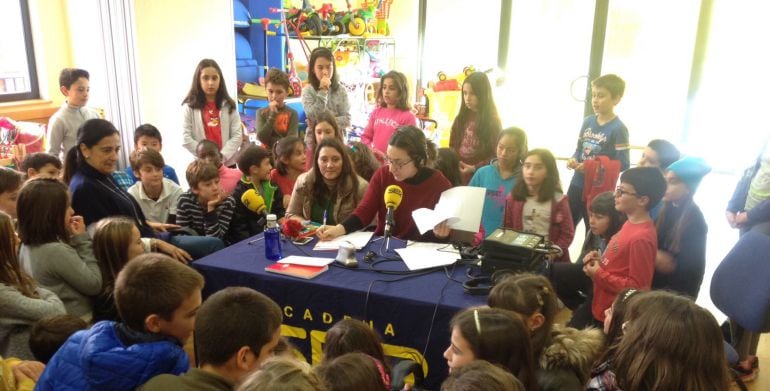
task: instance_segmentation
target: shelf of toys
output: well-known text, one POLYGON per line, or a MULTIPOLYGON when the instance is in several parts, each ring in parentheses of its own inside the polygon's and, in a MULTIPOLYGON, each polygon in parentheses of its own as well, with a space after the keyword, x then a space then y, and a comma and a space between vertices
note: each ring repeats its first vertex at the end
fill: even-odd
MULTIPOLYGON (((334 54, 340 79, 348 93, 351 106, 351 115, 354 128, 362 128, 366 125, 369 114, 374 107, 375 93, 380 77, 395 67, 395 39, 389 36, 388 17, 392 0, 363 1, 360 8, 353 9, 350 1, 346 1, 347 10, 334 10, 332 4, 326 3, 317 8, 312 8, 307 0, 303 1, 302 8, 292 7, 291 2, 285 1, 281 7, 274 7, 276 0, 242 0, 234 0, 235 9, 234 24, 236 35, 239 110, 248 132, 253 130, 254 121, 253 114, 256 110, 267 105, 266 95, 261 79, 268 66, 273 67, 276 63, 289 74, 292 87, 287 102, 297 104, 303 87, 307 84, 309 51, 319 46, 328 47, 334 54), (254 18, 254 7, 258 3, 274 5, 264 7, 270 17, 254 18), (274 42, 281 42, 281 50, 273 50, 274 42), (254 33, 261 34, 261 39, 252 39, 254 33), (245 27, 252 36, 246 39, 245 27), (261 63, 265 57, 267 64, 261 63), (261 58, 257 54, 265 54, 261 58)), ((300 102, 300 119, 303 121, 300 102)))

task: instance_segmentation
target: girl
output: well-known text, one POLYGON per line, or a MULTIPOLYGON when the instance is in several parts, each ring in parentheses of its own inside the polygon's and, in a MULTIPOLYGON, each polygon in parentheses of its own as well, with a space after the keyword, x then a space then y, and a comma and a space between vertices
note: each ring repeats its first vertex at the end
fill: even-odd
POLYGON ((468 182, 478 168, 487 164, 495 155, 495 142, 501 129, 501 124, 493 98, 491 86, 486 74, 481 72, 474 72, 463 81, 462 92, 463 103, 458 114, 453 123, 450 136, 449 145, 459 154, 461 161, 461 171, 464 185, 468 182))
POLYGON ((33 278, 21 269, 17 255, 19 240, 14 230, 12 218, 4 212, 0 212, 0 300, 3 304, 0 309, 0 357, 13 357, 25 360, 35 359, 29 347, 30 328, 39 320, 51 316, 64 314, 65 310, 61 300, 52 292, 38 286, 33 278))
POLYGON ((329 361, 348 353, 358 352, 365 354, 378 360, 384 364, 385 362, 385 357, 380 336, 368 325, 362 321, 355 319, 350 318, 341 320, 336 323, 327 331, 325 342, 323 347, 324 361, 329 361))
MULTIPOLYGON (((745 170, 727 206, 726 217, 730 227, 740 230, 740 236, 751 230, 759 230, 759 232, 766 232, 770 223, 770 142, 766 142, 761 153, 753 166, 745 170)), ((757 347, 759 340, 759 334, 746 330, 736 322, 731 321, 731 326, 733 333, 733 340, 741 362, 735 369, 740 373, 742 379, 749 380, 753 377, 752 373, 758 370, 758 360, 756 354, 757 347)))
POLYGON ((524 385, 526 390, 536 390, 537 386, 534 374, 535 364, 528 331, 522 319, 512 312, 500 309, 482 307, 466 309, 454 316, 450 324, 451 330, 451 344, 443 354, 448 362, 450 375, 454 370, 476 360, 485 360, 501 366, 519 379, 524 385))
MULTIPOLYGON (((340 129, 344 130, 351 124, 350 106, 345 88, 340 84, 335 61, 332 53, 328 48, 319 47, 312 50, 308 65, 309 70, 308 75, 309 85, 302 90, 302 102, 307 119, 307 129, 314 129, 319 120, 318 115, 324 111, 330 111, 340 129)), ((313 132, 307 131, 305 137, 305 144, 309 147, 314 145, 313 132)), ((315 151, 311 149, 311 154, 315 151)))
POLYGON ((315 369, 321 379, 323 379, 327 386, 329 391, 357 391, 361 390, 374 391, 386 391, 390 390, 390 378, 386 369, 381 361, 373 357, 363 353, 357 352, 348 353, 324 362, 315 369))
POLYGON ((529 329, 534 357, 540 364, 538 371, 538 385, 541 390, 582 390, 582 386, 588 380, 591 367, 601 351, 603 339, 601 331, 597 329, 589 329, 583 330, 554 326, 554 319, 558 311, 556 295, 547 277, 526 273, 508 276, 493 287, 488 298, 488 305, 493 308, 499 308, 515 312, 522 318, 529 329))
POLYGON ((229 95, 219 65, 213 59, 203 59, 198 64, 194 73, 190 89, 182 103, 184 107, 183 112, 183 145, 191 154, 196 155, 196 148, 201 140, 208 139, 215 142, 223 156, 226 167, 234 164, 235 156, 242 142, 241 122, 236 103, 229 95))
POLYGON ((451 232, 445 221, 436 225, 431 233, 420 234, 412 217, 412 211, 423 207, 434 208, 442 192, 452 187, 441 173, 425 166, 433 154, 435 156, 435 148, 432 143, 426 139, 422 131, 414 126, 401 127, 391 138, 387 149, 386 158, 389 164, 375 172, 362 200, 350 216, 336 225, 327 225, 319 228, 318 234, 322 240, 330 240, 337 237, 363 228, 376 217, 377 224, 375 235, 384 235, 386 209, 383 195, 389 184, 401 187, 405 196, 400 205, 394 212, 394 218, 397 223, 392 232, 393 236, 405 240, 413 240, 417 239, 425 241, 445 240, 451 232))
POLYGON ((99 294, 102 289, 102 277, 98 262, 94 256, 91 240, 88 235, 82 216, 75 216, 70 203, 70 198, 65 185, 58 180, 47 178, 37 178, 26 183, 19 194, 18 205, 18 214, 19 234, 22 244, 19 253, 20 262, 28 273, 42 286, 54 292, 61 298, 68 313, 88 321, 92 319, 92 306, 90 297, 99 294))
POLYGON ((459 157, 455 151, 449 148, 438 148, 437 157, 435 163, 435 168, 443 174, 453 187, 462 185, 460 170, 460 162, 459 157))
POLYGON ((370 115, 368 123, 361 137, 362 142, 376 150, 385 153, 389 139, 398 127, 410 125, 415 127, 417 122, 409 104, 406 78, 401 72, 391 71, 382 76, 377 93, 378 106, 370 115))
POLYGON ((730 377, 725 357, 720 328, 712 314, 708 311, 698 306, 690 299, 663 291, 651 291, 637 297, 629 303, 627 315, 623 323, 623 336, 612 359, 611 366, 614 370, 619 388, 626 391, 652 390, 713 391, 729 389, 730 377))
POLYGON ((144 253, 144 247, 142 243, 140 233, 132 219, 118 216, 119 217, 110 217, 100 220, 96 225, 93 236, 93 244, 94 254, 99 263, 103 282, 101 291, 95 299, 93 313, 94 322, 104 320, 120 321, 114 302, 113 293, 116 278, 121 269, 132 259, 144 253))
POLYGON ((706 240, 708 228, 704 216, 693 200, 694 195, 701 180, 711 169, 702 158, 686 157, 670 164, 665 175, 667 186, 663 199, 663 205, 656 220, 658 247, 652 284, 652 289, 666 289, 690 296, 693 300, 697 298, 705 271, 706 255, 706 240))
POLYGON ((524 387, 519 380, 510 373, 500 367, 483 360, 476 360, 452 372, 448 378, 442 384, 441 391, 474 391, 478 390, 493 391, 525 391, 524 387))
POLYGON ((309 172, 301 174, 297 180, 286 215, 296 220, 303 221, 309 220, 320 224, 324 223, 334 225, 348 218, 364 196, 368 182, 356 174, 351 161, 340 141, 335 138, 326 138, 321 141, 315 153, 313 167, 309 172))
POLYGON ((550 277, 560 299, 567 307, 573 311, 571 320, 569 321, 568 326, 581 329, 593 324, 593 317, 591 313, 591 307, 592 281, 582 270, 585 258, 592 259, 594 255, 588 256, 591 252, 604 253, 611 237, 617 233, 625 221, 625 215, 615 210, 615 198, 613 192, 604 192, 594 197, 589 208, 589 230, 584 241, 580 256, 575 263, 556 263, 552 265, 550 277))
POLYGON ((517 181, 506 201, 504 219, 504 226, 517 230, 539 234, 558 247, 561 253, 548 255, 549 259, 561 262, 570 262, 568 249, 574 237, 574 231, 567 197, 562 193, 558 170, 553 155, 547 149, 536 149, 526 153, 523 165, 523 181, 517 181))
POLYGON ((306 160, 304 143, 297 136, 288 136, 277 141, 273 148, 274 159, 276 166, 270 173, 270 180, 279 186, 283 194, 283 202, 284 208, 288 208, 295 183, 299 175, 305 172, 306 160))
POLYGON ((770 141, 767 141, 764 146, 760 155, 753 166, 745 170, 742 177, 736 187, 727 207, 726 217, 730 227, 739 229, 741 235, 748 231, 753 227, 762 224, 766 227, 770 220, 770 141))
POLYGON ((317 114, 315 123, 313 127, 308 127, 308 129, 312 129, 312 131, 307 131, 312 135, 309 142, 307 135, 305 139, 306 151, 306 169, 309 170, 313 164, 312 160, 317 147, 321 140, 328 137, 337 138, 344 146, 345 140, 343 132, 334 116, 334 114, 329 111, 322 111, 317 114))
POLYGON ((505 201, 506 196, 510 193, 514 184, 521 175, 521 157, 528 152, 527 139, 525 132, 521 128, 512 127, 501 131, 497 139, 496 160, 491 161, 489 165, 482 167, 475 173, 470 181, 469 186, 483 187, 487 189, 485 197, 482 215, 482 224, 485 232, 488 236, 496 229, 502 226, 505 201))
POLYGON ((269 360, 262 365, 259 370, 255 371, 245 379, 242 384, 235 389, 238 391, 268 391, 272 390, 291 391, 326 391, 327 389, 320 378, 312 371, 310 365, 295 358, 288 358, 278 357, 269 360))
POLYGON ((605 310, 605 320, 603 326, 603 330, 605 334, 605 340, 600 359, 595 362, 600 363, 592 370, 590 379, 586 387, 587 390, 617 390, 617 384, 614 371, 610 368, 611 364, 611 360, 614 356, 618 345, 623 335, 623 326, 626 316, 626 309, 632 298, 642 292, 632 288, 627 288, 619 293, 613 302, 612 306, 605 310))
POLYGON ((370 180, 375 171, 381 167, 384 160, 384 154, 372 150, 363 143, 356 141, 349 144, 350 154, 356 173, 363 178, 368 181, 370 180))

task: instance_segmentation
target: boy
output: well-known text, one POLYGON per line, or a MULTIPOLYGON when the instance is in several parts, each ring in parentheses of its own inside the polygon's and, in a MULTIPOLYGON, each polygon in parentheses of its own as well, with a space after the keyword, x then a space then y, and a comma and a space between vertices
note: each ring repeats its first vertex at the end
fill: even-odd
POLYGON ((239 241, 255 235, 263 231, 266 223, 265 219, 267 214, 275 214, 279 220, 285 215, 282 190, 270 181, 270 173, 272 169, 269 152, 261 147, 251 145, 240 152, 237 162, 237 166, 243 174, 243 178, 238 184, 233 192, 232 196, 236 201, 236 209, 233 224, 233 236, 239 241))
MULTIPOLYGON (((162 147, 162 137, 158 129, 154 126, 150 124, 143 124, 136 128, 134 135, 134 150, 151 149, 161 153, 162 147)), ((164 164, 162 168, 163 177, 168 179, 179 185, 179 181, 175 171, 172 167, 164 164)), ((125 171, 131 179, 133 185, 137 179, 141 180, 139 176, 134 174, 132 167, 127 167, 125 171)))
POLYGON ((236 203, 233 197, 226 195, 220 187, 219 172, 213 164, 202 160, 194 160, 187 168, 186 177, 191 189, 183 194, 178 199, 176 223, 181 226, 192 229, 199 235, 219 238, 223 240, 226 245, 232 243, 229 233, 236 203))
POLYGON ((17 219, 17 204, 18 194, 22 184, 22 175, 16 171, 12 169, 4 167, 0 167, 0 210, 6 213, 14 219, 17 219))
POLYGON ((665 192, 667 186, 660 169, 652 167, 636 167, 627 170, 621 174, 620 183, 615 192, 615 209, 626 215, 627 220, 618 232, 610 240, 603 255, 594 250, 585 256, 583 271, 593 280, 593 298, 591 309, 595 322, 603 322, 606 316, 605 311, 610 308, 616 295, 625 288, 650 289, 654 271, 657 252, 657 237, 656 228, 648 211, 658 204, 665 192))
POLYGON ((194 368, 182 376, 159 375, 139 389, 144 391, 189 390, 231 390, 253 371, 259 368, 265 360, 273 356, 274 351, 280 340, 280 328, 282 317, 280 307, 268 297, 252 289, 243 287, 230 287, 213 294, 207 299, 198 312, 195 324, 195 339, 199 368, 194 368))
POLYGON ((601 155, 620 161, 620 171, 626 170, 630 166, 629 155, 629 138, 627 128, 614 112, 614 108, 620 101, 624 93, 625 83, 621 78, 613 74, 606 74, 591 82, 592 104, 595 114, 585 118, 581 127, 577 143, 577 147, 572 157, 567 161, 567 168, 575 170, 568 191, 569 202, 573 220, 575 227, 582 218, 588 231, 588 218, 586 210, 586 201, 583 200, 584 176, 583 162, 601 155))
POLYGON ((35 358, 42 363, 47 364, 53 356, 72 334, 80 330, 88 329, 88 325, 82 318, 67 314, 63 314, 42 319, 35 323, 30 331, 29 343, 29 347, 35 358))
POLYGON ((280 139, 287 136, 298 136, 298 113, 293 109, 284 104, 284 100, 287 95, 290 88, 289 78, 287 74, 275 68, 271 68, 267 73, 265 78, 265 82, 269 103, 268 107, 263 108, 258 111, 257 118, 257 135, 264 148, 268 150, 272 150, 273 145, 280 139))
POLYGON ((27 179, 33 179, 39 177, 46 177, 59 179, 61 175, 62 163, 57 156, 46 153, 39 152, 30 154, 25 157, 21 165, 21 171, 26 173, 27 179))
POLYGON ((179 198, 183 192, 180 186, 164 176, 164 170, 165 166, 163 158, 157 150, 149 149, 136 149, 131 154, 131 173, 139 180, 127 190, 138 202, 147 220, 153 222, 174 224, 176 219, 176 210, 179 198))
POLYGON ((99 118, 99 114, 95 110, 85 107, 88 101, 90 88, 89 83, 89 74, 86 70, 73 68, 66 68, 61 71, 59 78, 60 91, 66 98, 64 103, 60 108, 50 119, 48 125, 48 136, 49 148, 47 152, 57 157, 64 155, 76 144, 78 128, 86 121, 90 119, 99 118))
POLYGON ((114 291, 115 301, 122 323, 107 321, 98 322, 89 330, 80 331, 71 336, 53 357, 38 381, 37 390, 87 389, 110 390, 133 390, 155 376, 164 373, 181 374, 189 369, 189 357, 181 347, 192 333, 197 311, 201 304, 201 292, 204 282, 203 277, 193 269, 165 255, 152 253, 139 256, 124 266, 116 279, 114 291))
POLYGON ((212 141, 205 139, 200 141, 196 148, 196 155, 198 159, 211 163, 218 169, 219 175, 220 183, 225 195, 230 195, 241 178, 241 173, 239 170, 225 166, 222 162, 223 157, 217 145, 212 141))

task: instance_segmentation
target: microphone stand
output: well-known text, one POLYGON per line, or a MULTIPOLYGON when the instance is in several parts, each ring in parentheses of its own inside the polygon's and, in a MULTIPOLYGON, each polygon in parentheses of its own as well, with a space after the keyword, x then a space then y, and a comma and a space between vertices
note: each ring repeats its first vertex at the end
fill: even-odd
MULTIPOLYGON (((390 246, 390 241, 391 237, 402 242, 402 243, 406 244, 407 241, 394 236, 390 233, 390 229, 386 229, 383 237, 377 238, 371 241, 373 243, 380 240, 384 240, 380 248, 379 255, 384 257, 386 252, 391 251, 390 246), (385 251, 382 250, 384 245, 385 251)), ((386 216, 386 227, 395 228, 395 224, 392 213, 388 213, 386 216)))

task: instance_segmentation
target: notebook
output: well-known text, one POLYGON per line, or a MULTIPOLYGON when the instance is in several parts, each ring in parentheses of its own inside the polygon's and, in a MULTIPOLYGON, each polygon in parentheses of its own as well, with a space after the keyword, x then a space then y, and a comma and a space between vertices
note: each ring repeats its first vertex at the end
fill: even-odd
POLYGON ((281 263, 275 263, 266 267, 264 271, 280 274, 306 279, 311 279, 328 270, 328 266, 311 266, 281 263))

